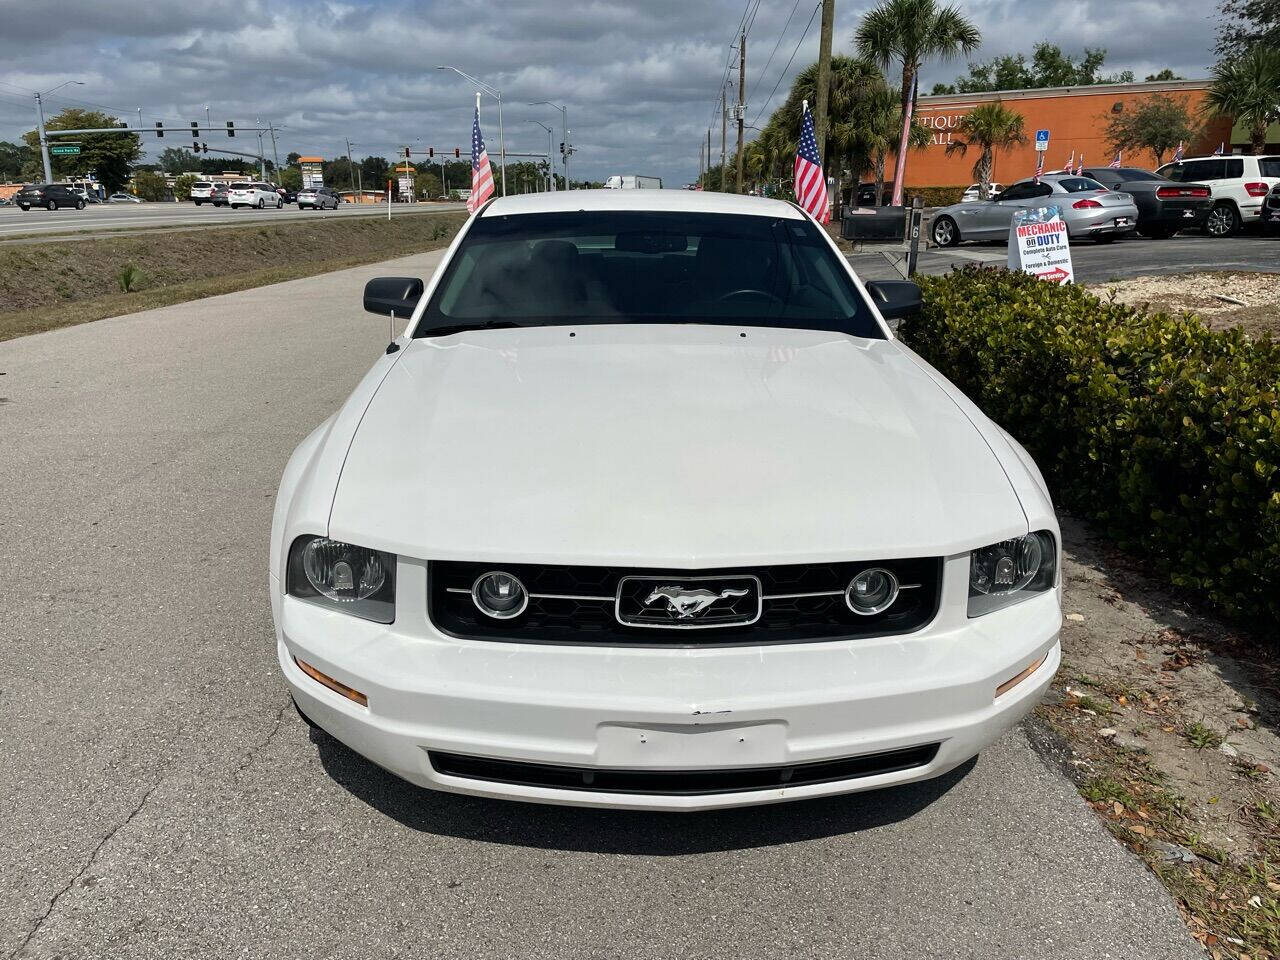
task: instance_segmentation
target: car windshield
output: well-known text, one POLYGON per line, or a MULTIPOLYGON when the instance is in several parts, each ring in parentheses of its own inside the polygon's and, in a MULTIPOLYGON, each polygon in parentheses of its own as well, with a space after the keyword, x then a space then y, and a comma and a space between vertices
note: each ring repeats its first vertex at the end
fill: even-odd
POLYGON ((1070 193, 1100 190, 1108 190, 1105 186, 1097 181, 1087 177, 1061 178, 1058 183, 1064 191, 1070 193))
POLYGON ((253 184, 246 182, 236 182, 231 184, 230 190, 244 191, 253 189, 253 184))
POLYGON ((206 189, 212 187, 212 183, 204 181, 197 181, 192 184, 192 188, 199 188, 206 189))
POLYGON ((624 323, 685 323, 786 327, 839 331, 862 337, 882 338, 881 328, 838 257, 810 221, 783 217, 671 212, 610 211, 564 212, 481 217, 474 222, 449 265, 413 335, 423 337, 486 327, 624 323))

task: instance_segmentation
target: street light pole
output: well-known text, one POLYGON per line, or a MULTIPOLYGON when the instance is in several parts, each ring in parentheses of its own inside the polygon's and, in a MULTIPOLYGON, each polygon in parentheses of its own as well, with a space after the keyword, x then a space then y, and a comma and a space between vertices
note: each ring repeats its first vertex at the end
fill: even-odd
POLYGON ((566 190, 572 190, 569 172, 569 159, 571 152, 570 132, 567 126, 567 107, 548 101, 531 102, 529 105, 549 105, 561 111, 562 117, 562 128, 564 136, 564 148, 563 163, 565 168, 566 190))
POLYGON ((502 92, 455 67, 448 65, 437 65, 435 69, 444 70, 451 70, 478 87, 485 93, 496 99, 498 107, 499 119, 499 144, 502 193, 505 197, 507 191, 505 173, 505 140, 503 123, 502 92))
POLYGON ((553 143, 553 131, 552 127, 537 120, 530 119, 526 121, 536 124, 546 130, 548 135, 548 190, 555 193, 555 177, 552 147, 553 143))
POLYGON ((70 80, 42 94, 33 91, 38 122, 38 135, 43 164, 44 175, 46 184, 52 182, 52 174, 42 102, 42 96, 47 96, 67 85, 84 85, 83 81, 70 80))

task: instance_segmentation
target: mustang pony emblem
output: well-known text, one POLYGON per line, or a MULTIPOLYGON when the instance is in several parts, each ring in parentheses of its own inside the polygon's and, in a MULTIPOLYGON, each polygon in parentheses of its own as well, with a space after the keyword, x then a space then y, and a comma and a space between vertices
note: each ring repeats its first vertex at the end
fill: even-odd
POLYGON ((746 589, 726 589, 716 592, 705 589, 690 590, 673 585, 655 588, 643 603, 646 607, 662 599, 666 600, 668 610, 675 613, 677 619, 693 619, 717 601, 731 597, 743 597, 749 593, 746 589))

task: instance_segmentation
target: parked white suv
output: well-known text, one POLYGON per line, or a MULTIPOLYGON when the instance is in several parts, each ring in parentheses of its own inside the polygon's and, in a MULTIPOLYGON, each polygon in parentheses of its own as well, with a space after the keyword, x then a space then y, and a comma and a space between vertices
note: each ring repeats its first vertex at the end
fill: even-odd
POLYGON ((1186 159, 1162 166, 1156 173, 1173 181, 1201 183, 1210 187, 1214 203, 1203 226, 1209 235, 1217 237, 1230 236, 1246 226, 1260 223, 1263 202, 1272 187, 1280 182, 1280 155, 1245 156, 1229 155, 1186 159))
POLYGON ((1059 529, 1042 475, 1020 445, 894 335, 892 323, 920 308, 920 288, 907 281, 861 282, 827 233, 793 203, 683 190, 597 190, 497 198, 471 218, 431 280, 388 276, 367 282, 364 308, 408 323, 344 404, 301 442, 283 473, 272 526, 269 582, 280 668, 303 717, 379 765, 424 788, 552 803, 674 810, 742 806, 864 790, 933 777, 964 763, 1033 709, 1058 668, 1061 591, 1059 529))
POLYGON ((228 196, 229 205, 234 209, 242 206, 255 207, 259 210, 269 206, 277 208, 283 208, 283 198, 276 192, 276 188, 270 184, 262 182, 235 182, 231 184, 228 196))

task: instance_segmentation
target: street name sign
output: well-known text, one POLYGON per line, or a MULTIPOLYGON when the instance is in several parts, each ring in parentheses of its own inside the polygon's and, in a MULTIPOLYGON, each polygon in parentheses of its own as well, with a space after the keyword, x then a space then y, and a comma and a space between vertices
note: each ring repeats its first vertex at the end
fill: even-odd
POLYGON ((1060 207, 1056 205, 1024 209, 1015 213, 1011 223, 1008 247, 1008 269, 1022 271, 1057 284, 1072 282, 1074 277, 1067 227, 1063 221, 1060 207))
POLYGON ((80 154, 81 148, 79 144, 54 144, 50 146, 50 154, 56 156, 72 156, 80 154))

